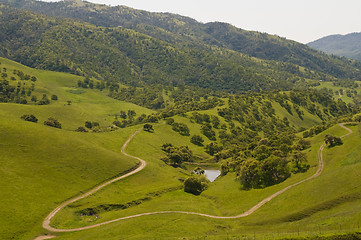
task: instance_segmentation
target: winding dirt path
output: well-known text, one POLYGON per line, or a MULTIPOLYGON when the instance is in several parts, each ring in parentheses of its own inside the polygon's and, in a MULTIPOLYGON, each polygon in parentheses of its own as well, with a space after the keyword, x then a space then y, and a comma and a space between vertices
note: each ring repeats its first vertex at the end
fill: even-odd
MULTIPOLYGON (((233 219, 240 218, 248 216, 253 213, 265 204, 281 194, 294 187, 305 182, 313 179, 319 176, 322 172, 324 168, 323 157, 323 151, 326 146, 324 142, 320 147, 318 151, 318 167, 316 173, 310 177, 301 181, 291 185, 281 190, 266 198, 245 212, 235 216, 216 216, 212 215, 193 212, 181 211, 161 211, 137 214, 116 219, 93 225, 89 226, 71 229, 58 229, 50 226, 50 222, 57 212, 68 205, 86 197, 93 194, 108 185, 127 177, 132 175, 142 170, 146 165, 145 161, 137 157, 130 155, 125 152, 125 149, 134 136, 140 132, 138 129, 136 132, 132 134, 124 144, 121 149, 122 154, 129 157, 136 159, 140 162, 140 166, 136 169, 126 174, 106 182, 96 187, 88 192, 67 201, 63 203, 56 208, 44 219, 43 224, 43 228, 51 232, 72 232, 90 229, 105 225, 123 220, 144 216, 160 214, 181 214, 196 215, 216 219, 233 219)), ((348 131, 348 133, 340 137, 343 138, 351 134, 352 134, 352 130, 343 125, 350 123, 341 123, 338 125, 348 131)), ((45 236, 40 236, 34 239, 38 240, 54 238, 56 236, 50 235, 45 236)))

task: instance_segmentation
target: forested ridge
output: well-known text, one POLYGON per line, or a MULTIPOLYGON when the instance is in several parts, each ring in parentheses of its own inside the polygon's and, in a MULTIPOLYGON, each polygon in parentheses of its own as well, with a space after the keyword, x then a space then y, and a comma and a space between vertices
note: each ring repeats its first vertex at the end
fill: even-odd
POLYGON ((231 53, 227 50, 217 49, 202 50, 176 46, 131 30, 123 28, 112 28, 96 27, 86 23, 63 19, 56 19, 26 11, 19 10, 3 5, 0 20, 2 26, 0 55, 32 67, 90 76, 112 82, 119 82, 135 86, 141 86, 145 84, 184 85, 196 86, 218 90, 241 91, 254 91, 292 88, 292 80, 299 76, 290 73, 282 66, 265 62, 259 62, 244 55, 231 53), (264 64, 268 65, 270 69, 265 69, 264 64))
POLYGON ((210 46, 214 46, 242 53, 257 58, 295 64, 309 69, 331 75, 338 78, 349 78, 358 79, 361 66, 360 62, 327 55, 311 48, 305 45, 276 36, 264 33, 243 30, 226 23, 214 22, 203 24, 191 18, 169 13, 153 13, 145 11, 133 9, 125 6, 110 6, 90 3, 85 1, 75 0, 55 2, 49 3, 31 0, 0 0, 2 2, 18 8, 27 9, 48 15, 53 16, 78 19, 98 26, 109 27, 121 27, 128 28, 166 42, 180 46, 186 46, 198 49, 208 50, 210 46))
MULTIPOLYGON (((17 61, 31 67, 72 73, 92 77, 110 82, 118 82, 133 86, 146 86, 157 84, 172 86, 178 86, 183 85, 215 90, 219 90, 233 93, 251 91, 257 92, 277 89, 288 90, 298 86, 304 86, 305 79, 312 79, 335 80, 339 74, 328 74, 321 71, 315 71, 291 63, 279 61, 258 59, 220 46, 202 44, 197 47, 187 44, 172 43, 140 33, 134 30, 121 27, 110 28, 104 27, 98 27, 88 23, 66 19, 50 17, 2 5, 0 18, 1 28, 1 43, 0 52, 1 56, 17 61)), ((341 68, 348 69, 347 73, 355 75, 343 76, 356 78, 359 69, 350 64, 338 64, 334 70, 341 68)), ((331 63, 326 65, 332 67, 331 63)), ((325 55, 327 59, 331 59, 325 55)))

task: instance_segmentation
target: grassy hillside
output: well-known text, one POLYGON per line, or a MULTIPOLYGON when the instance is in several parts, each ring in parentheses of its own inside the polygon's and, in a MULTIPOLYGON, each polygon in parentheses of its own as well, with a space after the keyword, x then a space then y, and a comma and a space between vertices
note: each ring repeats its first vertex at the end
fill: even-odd
POLYGON ((55 117, 62 123, 63 129, 70 130, 74 130, 78 127, 84 125, 85 121, 95 121, 100 123, 100 126, 109 126, 115 120, 114 115, 122 111, 134 110, 138 116, 142 114, 150 115, 153 111, 147 109, 133 104, 115 100, 107 96, 108 91, 104 91, 80 88, 77 87, 77 82, 85 78, 73 75, 64 73, 36 70, 6 59, 0 57, 1 69, 6 68, 8 74, 7 78, 11 85, 16 86, 20 81, 27 89, 27 85, 34 84, 35 88, 31 95, 37 97, 37 102, 31 102, 30 97, 26 97, 28 104, 2 104, 2 110, 3 114, 16 118, 20 118, 23 114, 32 114, 36 115, 41 123, 49 117, 55 117), (35 77, 39 80, 33 83, 29 80, 20 80, 18 76, 12 73, 15 69, 35 77), (51 100, 49 105, 38 105, 44 93, 50 98, 53 94, 57 96, 58 100, 51 100), (11 77, 15 77, 17 80, 10 80, 11 77), (67 104, 70 100, 70 105, 67 104))
MULTIPOLYGON (((136 116, 154 113, 154 111, 107 97, 108 90, 78 88, 77 82, 85 77, 32 69, 6 59, 0 59, 2 72, 6 68, 8 84, 26 86, 34 82, 35 86, 31 94, 22 96, 29 100, 33 95, 41 98, 43 94, 58 96, 47 105, 38 105, 39 101, 26 104, 0 103, 0 145, 5 147, 0 157, 1 183, 4 187, 1 205, 0 236, 5 239, 29 239, 45 232, 41 228, 42 219, 61 202, 135 166, 136 161, 120 155, 120 148, 124 142, 140 125, 111 131, 109 127, 121 111, 135 110, 136 116), (80 126, 84 126, 85 121, 99 121, 102 132, 83 133, 73 131, 80 126), (62 123, 62 129, 55 129, 42 124, 49 117, 54 117, 62 123), (26 122, 19 118, 24 114, 33 114, 39 119, 38 123, 26 122), (21 80, 14 70, 36 77, 37 81, 21 80)), ((231 143, 237 144, 236 140, 257 141, 266 135, 273 138, 271 132, 287 135, 295 128, 312 126, 322 120, 307 110, 312 103, 323 111, 342 108, 342 104, 331 107, 317 102, 318 97, 329 103, 329 97, 311 91, 304 96, 299 92, 285 92, 281 102, 277 94, 266 95, 234 96, 222 99, 225 105, 202 111, 191 111, 173 117, 175 122, 188 124, 190 136, 183 136, 172 130, 172 126, 163 122, 153 123, 154 133, 142 131, 133 139, 126 150, 130 154, 143 158, 149 164, 142 172, 113 184, 94 195, 72 204, 58 213, 51 223, 55 226, 65 228, 88 225, 138 213, 166 210, 182 210, 229 216, 236 215, 248 209, 272 193, 312 175, 317 167, 317 151, 326 133, 342 135, 344 130, 336 126, 313 138, 311 149, 306 150, 311 167, 309 171, 292 175, 282 183, 261 189, 242 190, 239 182, 235 180, 235 172, 231 172, 209 185, 208 189, 198 196, 183 192, 182 181, 190 175, 190 170, 169 166, 162 160, 166 155, 161 149, 162 144, 171 143, 175 146, 188 145, 201 162, 214 162, 216 157, 207 155, 204 147, 189 143, 193 134, 202 135, 202 127, 206 123, 198 123, 194 113, 219 117, 220 125, 225 124, 226 129, 211 127, 216 133, 216 140, 212 141, 205 137, 204 145, 211 143, 222 143, 220 133, 234 134, 231 143), (264 133, 250 130, 250 128, 265 125, 264 133), (303 106, 294 104, 299 97, 306 101, 303 106), (302 119, 297 115, 296 108, 303 111, 302 119), (290 127, 281 121, 285 117, 289 119, 290 127), (280 105, 290 104, 290 112, 280 105), (83 214, 90 210, 96 210, 97 214, 83 214), (224 110, 224 118, 217 114, 224 110), (310 98, 316 98, 315 102, 310 102, 310 98)), ((302 223, 301 235, 318 233, 317 227, 323 223, 323 231, 342 232, 346 230, 355 230, 353 223, 359 219, 359 213, 350 211, 359 201, 357 180, 359 146, 361 142, 357 127, 353 127, 354 134, 346 139, 344 145, 326 150, 326 170, 320 178, 297 187, 278 197, 248 218, 236 220, 214 220, 201 217, 170 214, 137 218, 78 233, 59 234, 59 239, 119 239, 119 236, 136 239, 153 238, 192 238, 205 236, 221 239, 227 236, 253 236, 254 232, 266 238, 276 231, 297 233, 299 226, 295 221, 302 223), (334 214, 340 214, 334 220, 326 222, 334 214), (341 231, 335 222, 342 222, 341 231), (357 171, 349 175, 350 170, 357 171)), ((236 153, 245 150, 237 147, 232 150, 236 153)), ((241 145, 246 148, 252 145, 241 145)))
MULTIPOLYGON (((79 126, 84 126, 85 121, 98 121, 101 127, 109 126, 114 120, 114 114, 132 109, 139 114, 145 113, 149 115, 152 111, 132 104, 119 101, 106 97, 106 94, 97 90, 82 90, 81 94, 74 94, 76 83, 80 77, 68 74, 35 70, 5 59, 0 59, 2 69, 6 68, 10 78, 13 74, 13 70, 20 70, 27 74, 36 76, 35 89, 31 94, 41 97, 45 92, 49 96, 55 93, 58 97, 58 101, 52 101, 47 105, 0 103, 0 143, 2 151, 0 158, 1 185, 4 186, 2 190, 1 205, 0 239, 30 239, 35 233, 39 233, 42 219, 60 202, 135 166, 136 162, 132 159, 128 159, 120 154, 120 148, 123 143, 136 128, 130 128, 101 134, 91 133, 78 133, 73 131, 79 126), (55 117, 62 123, 62 129, 57 129, 42 125, 48 117, 55 117), (23 114, 33 114, 39 119, 38 123, 27 122, 20 119, 23 114), (66 104, 68 100, 72 102, 71 105, 66 104)), ((20 82, 31 82, 24 80, 20 82)))
MULTIPOLYGON (((298 186, 284 193, 247 218, 235 220, 214 220, 202 217, 171 214, 148 216, 127 220, 90 230, 60 235, 59 239, 116 239, 120 236, 133 239, 179 238, 184 237, 191 239, 202 237, 213 239, 248 237, 273 238, 323 235, 327 235, 357 230, 360 218, 359 207, 361 196, 361 188, 358 180, 361 169, 361 165, 358 159, 361 140, 357 127, 351 127, 355 133, 344 139, 344 144, 334 148, 326 149, 324 155, 326 167, 322 175, 318 178, 298 186)), ((76 217, 68 209, 57 217, 54 223, 58 226, 67 227, 81 226, 138 213, 162 210, 186 210, 219 215, 235 215, 247 209, 265 197, 282 188, 309 176, 315 171, 317 152, 325 134, 343 135, 347 132, 337 125, 312 139, 313 147, 309 151, 308 155, 312 158, 312 169, 306 174, 296 175, 279 185, 263 189, 247 191, 240 190, 238 185, 229 174, 210 185, 209 189, 199 196, 195 196, 185 193, 180 190, 165 192, 155 197, 150 200, 124 210, 111 211, 100 215, 97 219, 82 218, 76 217)), ((126 181, 119 182, 93 197, 88 201, 84 200, 78 205, 73 207, 80 208, 93 205, 97 202, 104 203, 115 203, 126 202, 148 193, 154 190, 153 181, 163 177, 172 177, 163 174, 167 169, 156 167, 160 162, 147 154, 138 153, 135 149, 141 146, 146 150, 153 148, 151 143, 165 134, 160 125, 153 134, 144 133, 136 137, 135 141, 129 146, 128 152, 142 157, 150 162, 149 171, 153 169, 157 172, 156 176, 146 172, 126 181), (135 186, 134 192, 115 193, 115 189, 129 189, 135 186), (144 139, 151 139, 148 143, 144 145, 144 139), (148 181, 140 179, 147 176, 148 181), (144 188, 138 188, 140 182, 144 188)), ((162 185, 168 186, 170 182, 162 185)))

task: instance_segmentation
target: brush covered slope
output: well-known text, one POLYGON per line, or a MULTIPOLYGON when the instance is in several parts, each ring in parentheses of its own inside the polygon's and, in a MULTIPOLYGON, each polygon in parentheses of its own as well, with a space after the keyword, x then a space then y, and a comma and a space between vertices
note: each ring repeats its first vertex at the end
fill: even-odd
MULTIPOLYGON (((0 21, 3 22, 0 55, 15 60, 29 66, 51 70, 69 72, 81 75, 87 75, 108 81, 120 82, 137 86, 148 84, 158 84, 175 86, 182 85, 194 86, 209 89, 233 92, 270 90, 275 89, 290 89, 303 83, 303 79, 315 79, 332 80, 336 78, 359 79, 359 69, 358 62, 351 62, 321 54, 303 45, 268 35, 249 32, 244 33, 250 36, 245 42, 239 37, 241 43, 247 42, 248 47, 265 44, 256 48, 266 52, 273 48, 268 45, 285 46, 289 50, 281 50, 277 47, 268 54, 270 56, 284 52, 282 57, 276 58, 252 54, 252 50, 241 52, 236 52, 233 47, 229 47, 202 43, 194 44, 182 39, 181 43, 174 43, 148 33, 125 27, 97 27, 90 23, 64 19, 48 17, 30 12, 12 8, 6 5, 2 5, 0 21), (295 61, 288 60, 290 55, 295 61), (254 55, 261 58, 250 57, 254 55)), ((231 34, 221 33, 215 35, 227 35, 242 35, 243 31, 230 26, 222 27, 215 24, 215 29, 209 31, 218 32, 224 29, 236 32, 231 34)), ((73 2, 67 1, 60 4, 68 4, 73 2)), ((223 41, 230 43, 230 38, 223 41)), ((95 8, 99 5, 90 5, 95 8)))
POLYGON ((307 45, 311 47, 319 50, 329 54, 333 54, 339 56, 348 57, 346 58, 355 59, 361 61, 361 33, 351 33, 344 35, 333 35, 327 36, 309 43, 307 45))
POLYGON ((153 13, 145 11, 133 9, 125 6, 111 6, 96 4, 84 1, 77 0, 54 2, 49 3, 45 2, 30 0, 0 0, 4 3, 14 7, 31 10, 47 15, 68 18, 78 19, 98 26, 109 27, 122 27, 134 30, 160 40, 179 46, 188 46, 199 49, 208 49, 213 46, 238 52, 261 59, 273 60, 285 63, 289 63, 309 69, 331 75, 338 78, 358 78, 357 73, 361 66, 359 62, 351 62, 345 59, 326 55, 302 44, 282 38, 264 33, 243 30, 226 23, 215 22, 203 24, 191 18, 169 13, 153 13))

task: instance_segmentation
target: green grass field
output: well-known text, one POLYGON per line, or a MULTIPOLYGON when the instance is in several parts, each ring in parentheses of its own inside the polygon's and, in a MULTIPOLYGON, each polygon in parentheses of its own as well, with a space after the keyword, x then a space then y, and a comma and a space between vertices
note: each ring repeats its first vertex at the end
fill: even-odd
MULTIPOLYGON (((31 69, 1 58, 1 67, 7 67, 8 72, 18 69, 37 77, 35 94, 56 94, 59 99, 45 106, 0 103, 0 183, 3 188, 1 192, 0 223, 0 239, 29 239, 47 232, 41 228, 42 220, 61 202, 86 190, 135 166, 136 161, 122 155, 120 149, 127 138, 141 126, 135 126, 110 132, 92 133, 73 132, 79 126, 84 126, 84 121, 98 121, 103 128, 114 122, 114 115, 120 111, 135 110, 137 114, 152 114, 151 110, 107 97, 105 91, 75 88, 80 76, 31 69), (62 123, 63 129, 47 127, 42 124, 49 117, 55 117, 62 123), (38 123, 25 122, 19 118, 24 114, 33 114, 40 119, 38 123)), ((269 202, 249 217, 230 220, 210 219, 205 217, 177 214, 154 215, 131 219, 80 232, 59 234, 57 239, 215 239, 273 239, 289 237, 301 237, 357 231, 361 217, 361 185, 359 180, 361 175, 361 139, 358 127, 353 125, 353 134, 344 139, 344 145, 324 150, 325 170, 320 177, 293 188, 269 202)), ((93 195, 70 205, 59 212, 52 221, 52 225, 61 228, 71 228, 90 225, 121 217, 140 213, 169 210, 198 212, 216 215, 231 216, 240 214, 270 195, 313 174, 317 168, 317 152, 326 133, 341 136, 347 132, 342 128, 335 126, 312 138, 312 147, 307 153, 311 167, 308 172, 292 176, 283 183, 263 189, 241 190, 233 172, 210 184, 208 190, 197 196, 183 192, 181 180, 189 176, 189 171, 166 165, 161 159, 165 156, 161 149, 161 144, 170 143, 176 146, 188 145, 195 154, 206 161, 210 159, 203 148, 190 143, 190 137, 195 134, 200 135, 200 125, 191 122, 189 118, 174 116, 175 121, 188 124, 191 136, 182 136, 162 122, 154 124, 154 133, 141 131, 128 146, 126 152, 147 161, 147 167, 141 172, 110 185, 93 195), (88 208, 96 208, 102 205, 125 205, 130 203, 128 208, 101 212, 96 216, 81 216, 78 212, 88 208)), ((321 121, 306 113, 304 121, 290 115, 281 107, 274 103, 277 116, 289 118, 292 125, 308 127, 321 121)), ((217 110, 211 109, 203 112, 214 115, 217 110)), ((204 137, 206 144, 211 142, 204 137)))
MULTIPOLYGON (((152 239, 163 238, 176 238, 197 239, 206 237, 208 239, 221 239, 227 236, 238 238, 245 236, 252 237, 255 233, 263 239, 283 237, 312 236, 320 234, 339 233, 358 230, 358 222, 361 218, 359 208, 361 197, 361 186, 358 173, 361 172, 361 166, 359 157, 361 140, 356 127, 352 127, 354 134, 345 139, 343 145, 325 150, 325 160, 326 166, 322 175, 318 178, 293 188, 270 202, 252 215, 243 219, 233 220, 217 220, 201 217, 176 214, 168 214, 142 217, 123 221, 95 229, 82 232, 62 235, 59 239, 117 239, 120 235, 125 238, 136 239, 148 238, 152 239)), ((286 186, 312 175, 315 171, 317 161, 315 157, 325 134, 330 133, 337 135, 344 135, 346 131, 336 126, 312 139, 313 148, 309 150, 309 156, 313 158, 311 170, 304 174, 295 175, 281 184, 264 189, 245 191, 239 190, 239 185, 231 174, 223 177, 210 185, 209 189, 199 196, 188 195, 180 190, 168 192, 134 207, 124 210, 120 210, 106 213, 96 220, 91 222, 91 224, 137 213, 165 210, 182 210, 229 216, 238 214, 248 209, 267 196, 286 186)), ((127 181, 122 181, 98 194, 92 199, 80 202, 80 207, 89 206, 97 202, 105 203, 110 200, 115 203, 114 199, 125 199, 119 202, 130 201, 129 194, 134 196, 142 192, 146 193, 150 190, 155 190, 149 182, 150 188, 138 188, 138 181, 143 178, 143 173, 127 181), (135 193, 124 194, 111 194, 117 189, 127 189, 134 186, 135 193)), ((57 217, 55 223, 66 222, 61 227, 68 227, 83 226, 89 224, 90 219, 75 219, 67 222, 64 218, 72 216, 69 209, 57 217)), ((129 147, 128 153, 136 154, 132 149, 144 139, 155 135, 144 136, 145 133, 136 137, 129 147)), ((154 159, 138 153, 138 155, 152 163, 154 159)), ((162 171, 157 169, 158 174, 162 171)), ((154 176, 151 181, 153 184, 154 176)))
POLYGON ((0 103, 0 144, 1 148, 0 161, 0 167, 2 191, 1 203, 0 234, 0 239, 30 239, 36 234, 42 231, 41 226, 42 219, 60 202, 135 166, 135 160, 124 157, 120 152, 120 148, 126 139, 135 131, 137 127, 99 134, 93 133, 78 133, 73 131, 79 126, 84 126, 85 120, 98 121, 101 126, 109 126, 114 120, 114 114, 131 109, 135 110, 138 116, 143 113, 149 114, 153 111, 132 104, 111 99, 104 93, 97 90, 81 89, 81 94, 71 93, 80 77, 73 75, 32 69, 8 60, 1 58, 1 67, 6 68, 10 76, 14 69, 37 77, 36 85, 34 93, 40 96, 44 93, 58 95, 58 100, 44 106, 7 103, 0 103), (44 126, 42 122, 49 117, 55 117, 62 123, 62 130, 44 126), (33 114, 39 119, 38 123, 25 122, 19 118, 25 114, 33 114), (68 100, 72 102, 70 106, 66 104, 68 100))

